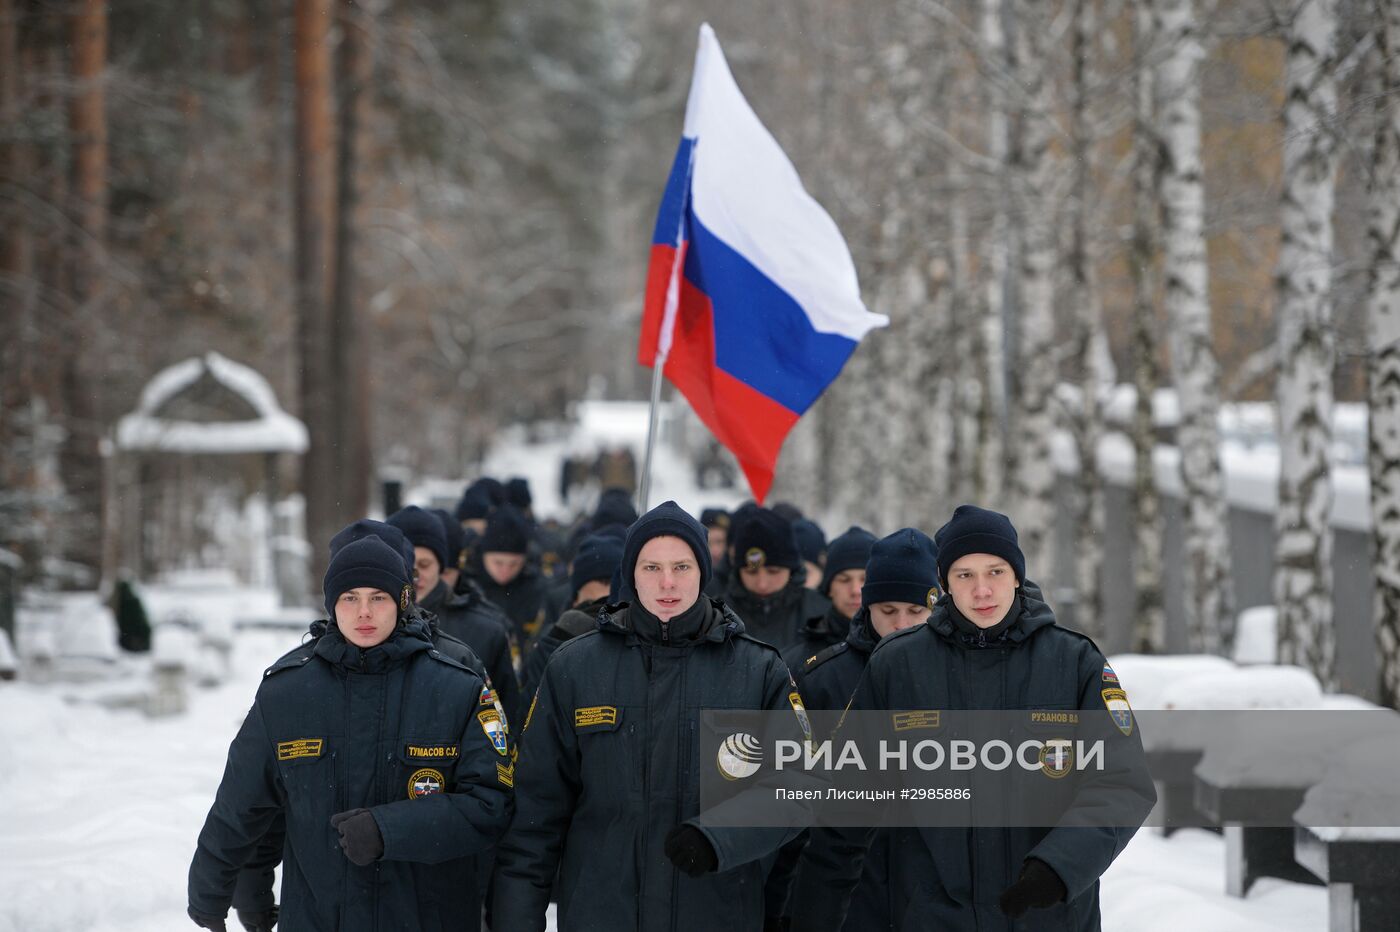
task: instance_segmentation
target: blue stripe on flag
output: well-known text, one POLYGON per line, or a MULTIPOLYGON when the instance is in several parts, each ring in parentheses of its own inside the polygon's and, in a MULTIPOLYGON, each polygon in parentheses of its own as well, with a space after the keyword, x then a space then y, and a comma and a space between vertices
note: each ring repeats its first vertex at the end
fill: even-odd
POLYGON ((680 143, 669 174, 659 207, 653 234, 653 244, 679 246, 678 236, 681 212, 685 209, 688 191, 690 162, 694 146, 694 140, 683 136, 680 143))
POLYGON ((858 344, 842 335, 817 332, 799 304, 741 255, 705 228, 692 211, 688 211, 687 238, 691 241, 686 256, 684 273, 687 279, 710 298, 713 308, 716 366, 801 416, 837 375, 858 344))

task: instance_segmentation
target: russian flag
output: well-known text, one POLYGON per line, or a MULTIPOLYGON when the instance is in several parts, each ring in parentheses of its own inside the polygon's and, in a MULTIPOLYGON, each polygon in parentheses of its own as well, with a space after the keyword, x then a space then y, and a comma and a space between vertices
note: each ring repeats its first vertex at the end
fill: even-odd
POLYGON ((779 451, 787 433, 837 375, 866 332, 889 322, 863 306, 852 256, 833 220, 803 187, 793 165, 747 103, 734 80, 712 28, 702 25, 682 138, 663 194, 653 237, 639 354, 642 366, 662 365, 664 375, 678 388, 712 432, 738 459, 757 501, 763 502, 771 485, 779 451))

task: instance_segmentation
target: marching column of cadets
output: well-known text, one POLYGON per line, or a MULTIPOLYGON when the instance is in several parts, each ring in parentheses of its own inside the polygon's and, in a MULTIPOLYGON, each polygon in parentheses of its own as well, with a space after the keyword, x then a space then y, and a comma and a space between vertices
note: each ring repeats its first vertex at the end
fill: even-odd
MULTIPOLYGON (((539 932, 553 900, 562 932, 617 930, 1098 930, 1098 878, 1138 827, 989 829, 723 829, 697 822, 698 716, 704 708, 742 709, 1029 708, 1028 700, 1066 708, 1101 708, 1112 668, 1089 638, 1060 627, 1027 571, 1012 522, 998 512, 962 505, 933 538, 909 527, 881 539, 856 526, 827 543, 819 528, 790 505, 703 511, 700 522, 670 501, 639 517, 622 490, 609 490, 572 532, 533 520, 528 485, 483 478, 467 487, 454 515, 407 506, 383 522, 361 519, 334 536, 324 587, 327 616, 268 670, 237 738, 190 867, 188 915, 203 928, 224 930, 230 905, 245 930, 481 929, 539 932), (283 864, 281 903, 273 895, 274 868, 283 864)), ((1148 810, 1155 796, 1145 771, 1118 775, 1148 810)))

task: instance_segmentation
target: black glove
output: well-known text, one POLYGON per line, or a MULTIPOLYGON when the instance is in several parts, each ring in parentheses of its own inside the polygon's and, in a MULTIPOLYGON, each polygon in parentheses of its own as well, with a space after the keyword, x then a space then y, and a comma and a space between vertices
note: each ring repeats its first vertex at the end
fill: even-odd
POLYGON ((330 820, 331 826, 337 830, 340 836, 339 843, 347 858, 358 866, 365 866, 379 859, 385 853, 382 835, 370 810, 365 807, 334 814, 330 820))
POLYGON ((718 865, 716 853, 707 838, 699 829, 689 825, 681 825, 671 831, 665 841, 664 850, 667 857, 676 867, 691 877, 696 877, 715 871, 718 865))
POLYGON ((1065 900, 1068 891, 1060 877, 1044 862, 1035 858, 1028 858, 1024 863, 1017 881, 1004 891, 1000 899, 1000 907, 1007 916, 1014 919, 1020 917, 1032 908, 1043 909, 1065 900))
POLYGON ((186 913, 196 925, 214 932, 226 932, 226 926, 224 917, 197 911, 193 906, 189 906, 186 913))
POLYGON ((278 920, 279 914, 278 906, 274 905, 268 910, 237 910, 237 918, 247 932, 272 932, 278 920))

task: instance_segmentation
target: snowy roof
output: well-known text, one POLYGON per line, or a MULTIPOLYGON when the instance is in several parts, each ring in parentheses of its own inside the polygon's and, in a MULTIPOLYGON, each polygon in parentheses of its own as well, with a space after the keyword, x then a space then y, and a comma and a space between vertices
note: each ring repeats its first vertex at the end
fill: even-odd
POLYGON ((304 452, 309 444, 305 425, 281 408, 270 385, 263 376, 251 368, 211 352, 204 356, 185 360, 160 371, 143 389, 137 410, 121 419, 117 425, 116 440, 118 448, 128 450, 226 454, 268 452, 304 452), (162 418, 155 415, 160 407, 196 382, 206 373, 251 406, 258 416, 251 420, 207 423, 162 418))

